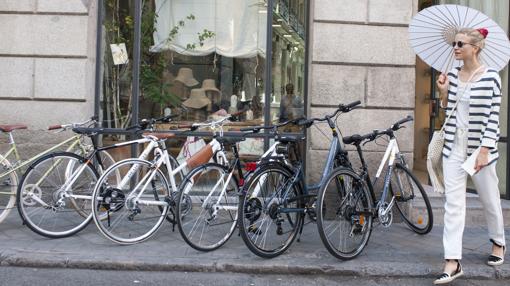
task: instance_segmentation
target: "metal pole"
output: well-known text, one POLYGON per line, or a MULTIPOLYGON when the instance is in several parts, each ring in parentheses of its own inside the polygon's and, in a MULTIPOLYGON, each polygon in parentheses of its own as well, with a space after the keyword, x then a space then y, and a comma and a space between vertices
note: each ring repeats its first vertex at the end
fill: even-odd
MULTIPOLYGON (((309 36, 311 23, 310 22, 310 13, 311 1, 307 1, 306 5, 305 22, 304 20, 305 28, 305 52, 304 85, 303 93, 304 99, 304 116, 308 118, 308 92, 309 58, 310 55, 309 50, 310 45, 309 36)), ((304 174, 307 174, 307 160, 306 151, 308 147, 308 133, 306 128, 304 128, 303 131, 305 138, 304 150, 302 150, 303 158, 304 174)))
MULTIPOLYGON (((135 0, 134 21, 133 61, 132 82, 132 117, 131 124, 134 125, 138 123, 139 119, 139 93, 140 89, 139 80, 140 69, 141 47, 141 32, 142 0, 135 0)), ((131 151, 133 157, 137 157, 137 145, 132 145, 131 151)), ((136 135, 133 134, 132 136, 134 139, 136 135)))
MULTIPOLYGON (((272 80, 272 36, 273 28, 272 30, 273 8, 273 4, 274 0, 268 0, 267 15, 267 24, 266 47, 266 56, 265 79, 265 101, 264 124, 268 126, 271 122, 271 108, 272 80)), ((269 138, 267 135, 264 139, 264 150, 267 150, 269 147, 269 138)), ((266 134, 268 131, 266 129, 266 134)))
POLYGON ((95 84, 94 107, 94 116, 99 119, 100 105, 100 96, 102 80, 101 82, 102 58, 102 33, 103 11, 104 9, 103 0, 98 0, 97 14, 96 41, 96 54, 95 65, 96 63, 95 72, 95 84))

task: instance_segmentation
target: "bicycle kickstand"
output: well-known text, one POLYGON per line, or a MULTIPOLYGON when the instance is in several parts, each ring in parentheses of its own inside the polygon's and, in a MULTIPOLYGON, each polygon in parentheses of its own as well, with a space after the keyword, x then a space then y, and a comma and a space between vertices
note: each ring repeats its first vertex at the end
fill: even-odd
POLYGON ((302 219, 303 223, 301 224, 297 240, 297 242, 300 242, 300 239, 303 231, 304 225, 304 221, 306 217, 306 215, 304 214, 302 214, 302 219))

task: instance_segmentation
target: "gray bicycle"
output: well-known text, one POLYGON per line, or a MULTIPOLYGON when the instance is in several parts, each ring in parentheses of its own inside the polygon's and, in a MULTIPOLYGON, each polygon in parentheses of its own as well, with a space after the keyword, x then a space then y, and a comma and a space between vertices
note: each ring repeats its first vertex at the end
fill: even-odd
POLYGON ((346 151, 342 149, 339 133, 337 131, 337 119, 340 114, 350 111, 359 105, 360 100, 347 105, 340 104, 334 113, 321 118, 303 119, 295 121, 297 125, 307 128, 311 126, 316 122, 327 122, 331 130, 333 137, 321 179, 319 183, 309 185, 305 184, 305 178, 298 144, 302 138, 295 138, 288 135, 279 135, 277 131, 278 125, 256 128, 261 129, 272 129, 276 134, 275 139, 279 144, 275 151, 279 154, 283 154, 285 159, 269 157, 262 160, 252 176, 244 185, 239 203, 239 226, 241 235, 246 245, 254 254, 266 258, 276 257, 286 251, 298 235, 302 233, 305 215, 309 216, 312 221, 316 219, 315 205, 316 193, 327 181, 334 169, 344 165, 350 166, 346 151))

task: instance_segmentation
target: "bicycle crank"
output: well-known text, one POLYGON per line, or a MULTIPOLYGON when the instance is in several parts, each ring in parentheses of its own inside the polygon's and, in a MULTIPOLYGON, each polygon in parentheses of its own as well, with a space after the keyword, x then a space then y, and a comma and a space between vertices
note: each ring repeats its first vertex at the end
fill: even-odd
POLYGON ((393 218, 393 215, 391 205, 386 202, 378 207, 378 217, 380 222, 384 227, 388 227, 391 226, 393 218))
POLYGON ((24 189, 23 196, 22 195, 23 205, 28 206, 35 206, 39 200, 40 201, 41 201, 42 195, 42 191, 40 187, 35 184, 27 184, 24 189), (39 198, 37 199, 33 198, 35 197, 39 198))
POLYGON ((100 204, 100 209, 111 212, 115 212, 121 209, 124 205, 125 200, 125 196, 122 190, 114 188, 107 188, 103 193, 101 197, 102 197, 102 201, 100 204))

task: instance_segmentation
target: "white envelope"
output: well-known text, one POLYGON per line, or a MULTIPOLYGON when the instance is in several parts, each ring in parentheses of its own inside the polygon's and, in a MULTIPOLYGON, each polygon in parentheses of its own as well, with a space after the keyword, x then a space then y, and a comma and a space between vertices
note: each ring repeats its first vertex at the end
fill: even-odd
MULTIPOLYGON (((476 173, 475 169, 476 159, 480 151, 481 147, 478 147, 467 159, 462 165, 462 168, 471 176, 472 176, 476 173)), ((493 154, 489 153, 488 156, 488 162, 490 162, 496 158, 496 154, 493 154)))

